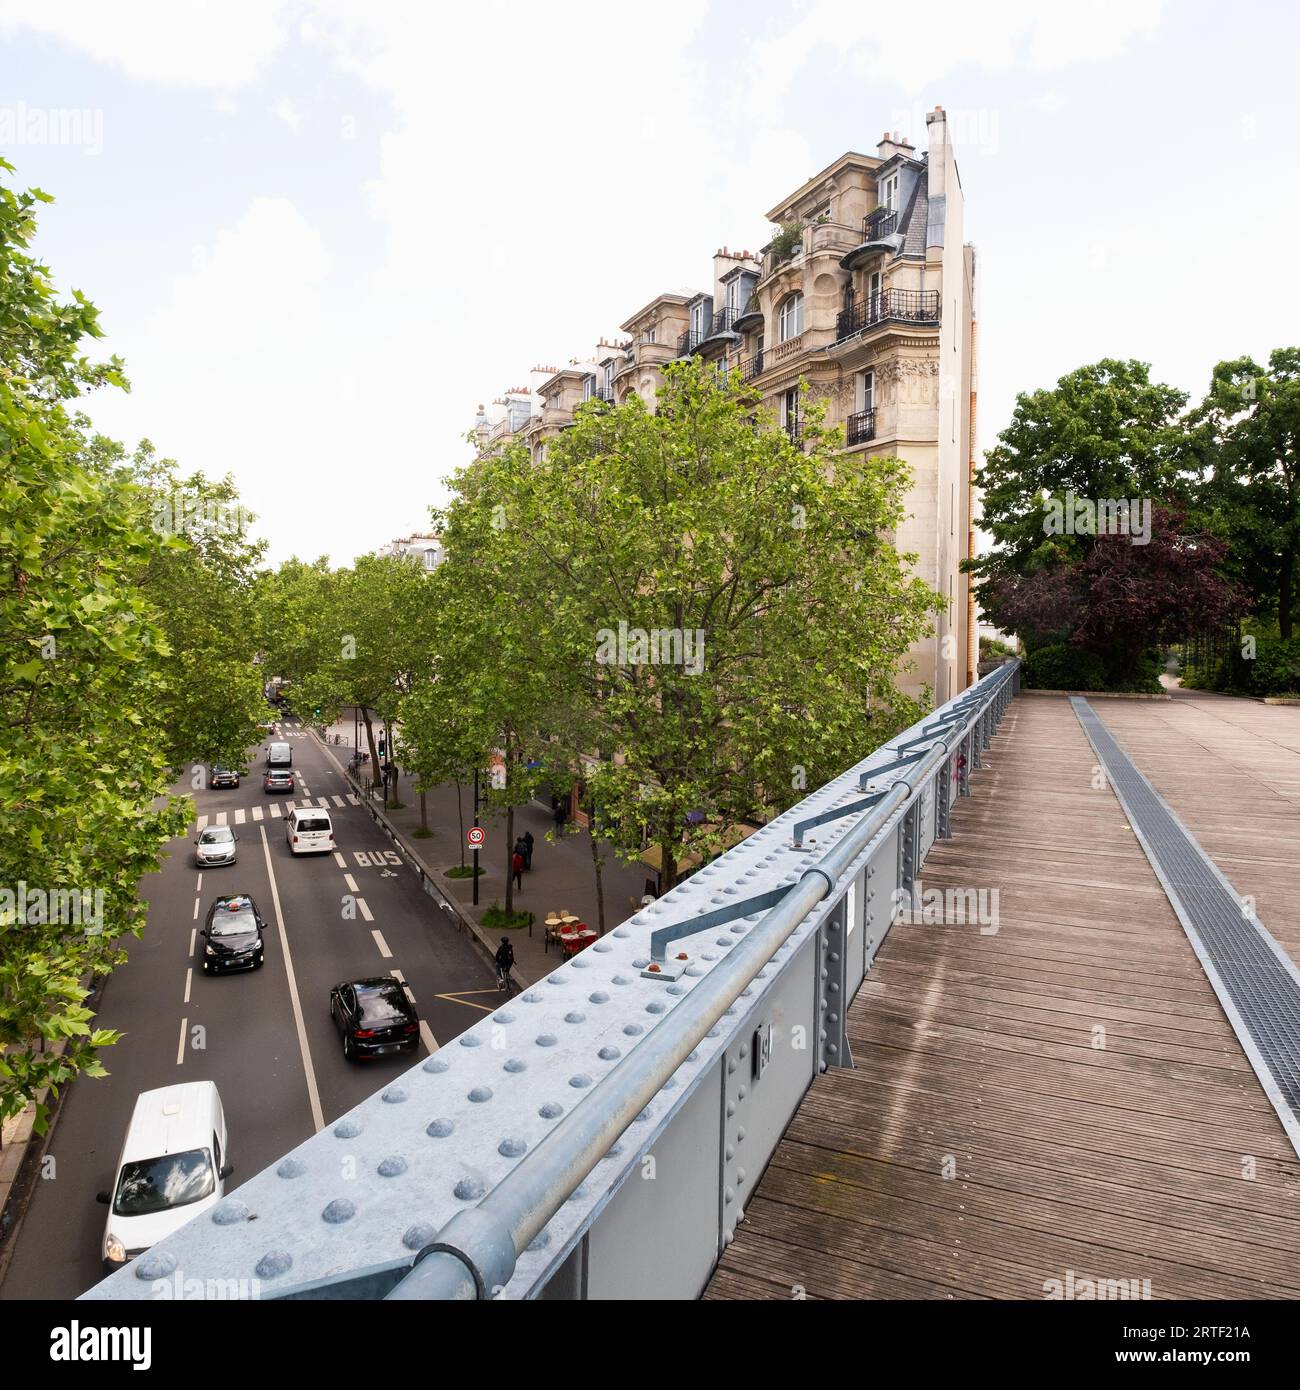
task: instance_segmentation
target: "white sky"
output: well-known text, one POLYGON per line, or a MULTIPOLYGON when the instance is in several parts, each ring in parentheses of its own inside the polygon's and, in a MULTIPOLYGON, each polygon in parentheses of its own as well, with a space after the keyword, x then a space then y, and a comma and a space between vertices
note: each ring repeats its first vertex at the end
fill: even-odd
POLYGON ((133 394, 94 403, 95 422, 129 444, 144 435, 188 467, 234 473, 278 560, 292 553, 344 560, 424 525, 443 478, 463 461, 476 405, 525 380, 531 365, 569 361, 663 289, 707 288, 716 247, 759 247, 769 234, 762 212, 848 148, 871 152, 886 127, 924 141, 923 111, 940 102, 950 114, 979 264, 981 446, 1006 424, 1015 395, 1103 355, 1143 357, 1159 377, 1198 393, 1217 359, 1294 343, 1300 332, 1294 241, 1300 205, 1290 96, 1300 28, 1294 4, 1124 3, 934 0, 923 7, 839 3, 473 4, 139 0, 62 0, 57 6, 0 0, 0 149, 17 167, 17 180, 54 193, 39 246, 62 286, 81 288, 100 306, 111 349, 126 357, 133 394), (35 113, 61 114, 64 140, 42 137, 35 113))

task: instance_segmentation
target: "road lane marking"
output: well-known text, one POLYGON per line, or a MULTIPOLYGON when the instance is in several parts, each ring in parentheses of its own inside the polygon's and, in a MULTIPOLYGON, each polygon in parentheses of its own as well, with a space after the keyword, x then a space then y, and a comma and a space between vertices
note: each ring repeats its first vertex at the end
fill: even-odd
POLYGON ((346 797, 348 803, 355 806, 360 804, 359 798, 354 794, 349 793, 346 797))
POLYGON ((392 958, 392 953, 384 939, 380 931, 377 929, 372 932, 372 936, 381 954, 385 958, 392 958))
POLYGON ((439 1045, 428 1024, 425 1020, 421 1019, 419 1025, 421 1037, 427 1049, 431 1054, 439 1050, 439 1045))
POLYGON ((342 853, 336 850, 334 853, 334 857, 337 865, 341 868, 346 868, 346 861, 342 853))
POLYGON ((345 873, 345 882, 350 892, 354 894, 358 892, 358 886, 353 876, 349 873, 345 873))
POLYGON ((264 813, 262 806, 254 806, 251 811, 253 822, 259 822, 263 820, 264 813))
POLYGON ((202 878, 203 876, 201 872, 197 876, 196 893, 201 893, 202 878))
POLYGON ((270 813, 272 818, 281 818, 282 814, 279 803, 272 803, 270 807, 270 813))
POLYGON ((193 968, 187 968, 185 988, 183 1003, 188 1005, 191 997, 191 992, 193 968))
POLYGON ((193 920, 197 920, 199 913, 200 903, 200 899, 196 897, 193 914, 193 920))
POLYGON ((305 1071, 310 1106, 315 1130, 319 1132, 324 1126, 323 1116, 317 1083, 311 1059, 292 959, 265 827, 263 824, 260 830, 280 940, 299 1045, 305 1071))
POLYGON ((176 1058, 177 1065, 183 1064, 185 1048, 187 1022, 187 1018, 182 1018, 180 1026, 180 1030, 177 1059, 176 1058))
POLYGON ((188 956, 193 957, 195 949, 197 934, 197 928, 191 930, 191 933, 188 956))
POLYGON ((217 814, 215 823, 220 826, 227 826, 227 813, 223 811, 217 814))
POLYGON ((370 922, 375 920, 372 913, 363 897, 357 896, 356 902, 364 920, 370 922))
POLYGON ((333 794, 333 800, 335 805, 341 808, 346 804, 343 797, 338 794, 333 794))
POLYGON ((317 807, 328 809, 329 807, 329 800, 327 796, 322 796, 317 799, 317 807))
POLYGON ((200 831, 207 827, 208 821, 208 814, 203 814, 198 816, 196 825, 196 829, 200 831))
POLYGON ((246 819, 246 814, 243 808, 237 808, 234 813, 236 826, 243 825, 246 819))
POLYGON ((390 969, 390 975, 400 983, 409 1002, 413 1005, 416 1003, 415 997, 401 970, 397 968, 390 969))

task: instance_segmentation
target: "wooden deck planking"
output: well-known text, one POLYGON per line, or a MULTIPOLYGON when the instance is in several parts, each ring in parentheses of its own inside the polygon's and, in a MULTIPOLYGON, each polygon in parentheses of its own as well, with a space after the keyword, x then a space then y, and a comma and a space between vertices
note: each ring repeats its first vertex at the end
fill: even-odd
MULTIPOLYGON (((788 1298, 796 1285, 813 1297, 1044 1297, 1044 1281, 1065 1278, 1150 1278, 1154 1298, 1300 1297, 1300 1165, 1112 792, 1093 786, 1095 757, 1066 700, 1016 700, 974 781, 975 795, 954 808, 954 839, 936 845, 922 871, 924 889, 999 889, 997 932, 983 935, 978 923, 897 924, 848 1015, 855 1070, 835 1069, 818 1078, 779 1147, 705 1297, 788 1298), (1096 1026, 1105 1028, 1105 1048, 1092 1046, 1096 1026)), ((1213 796, 1201 823, 1236 867, 1220 866, 1241 892, 1263 895, 1280 891, 1281 852, 1267 846, 1300 822, 1300 736, 1267 740, 1268 720, 1251 713, 1230 739, 1231 773, 1184 791, 1185 810, 1158 778, 1176 778, 1205 714, 1170 702, 1108 702, 1101 714, 1148 776, 1197 835, 1197 797, 1213 796)))

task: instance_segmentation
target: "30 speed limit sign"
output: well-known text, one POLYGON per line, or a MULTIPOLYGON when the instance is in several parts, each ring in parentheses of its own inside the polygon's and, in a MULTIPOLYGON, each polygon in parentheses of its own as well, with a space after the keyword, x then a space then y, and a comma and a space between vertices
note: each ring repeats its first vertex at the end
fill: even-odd
POLYGON ((471 827, 466 833, 466 839, 470 846, 477 848, 482 846, 485 840, 485 831, 480 827, 471 827))

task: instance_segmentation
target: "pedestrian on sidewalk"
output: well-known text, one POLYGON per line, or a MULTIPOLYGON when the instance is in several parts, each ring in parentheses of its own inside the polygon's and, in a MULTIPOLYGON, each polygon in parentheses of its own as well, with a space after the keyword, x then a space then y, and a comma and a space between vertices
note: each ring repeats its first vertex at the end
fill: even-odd
POLYGON ((522 890, 522 876, 525 865, 524 857, 517 846, 512 855, 512 872, 516 889, 522 890))
POLYGON ((522 838, 524 846, 525 866, 527 870, 531 871, 533 854, 535 839, 531 831, 526 831, 522 838))
POLYGON ((553 804, 553 811, 555 826, 556 839, 563 837, 565 824, 567 817, 567 807, 556 797, 553 804))

